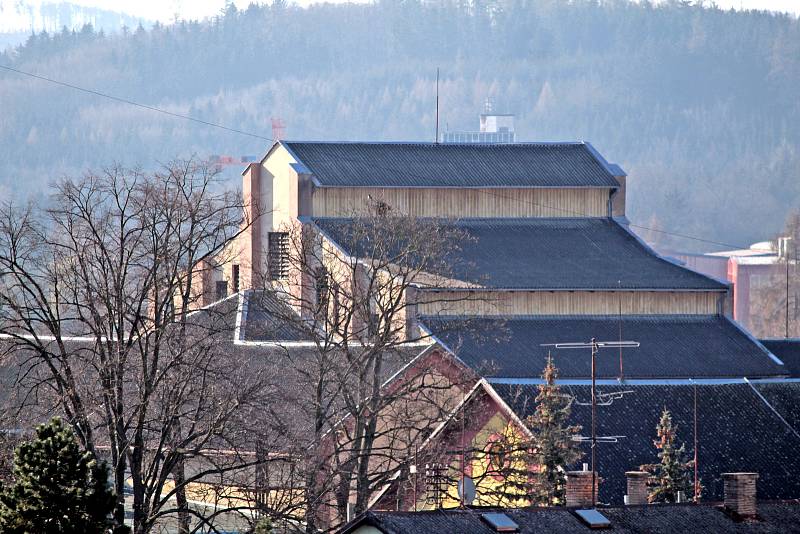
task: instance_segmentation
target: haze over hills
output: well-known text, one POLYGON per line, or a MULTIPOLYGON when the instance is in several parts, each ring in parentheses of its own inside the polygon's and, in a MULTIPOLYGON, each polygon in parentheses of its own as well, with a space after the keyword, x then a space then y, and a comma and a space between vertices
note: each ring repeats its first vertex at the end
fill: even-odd
POLYGON ((91 24, 95 30, 107 33, 121 31, 123 27, 136 28, 140 23, 147 27, 151 25, 150 20, 127 13, 69 2, 55 1, 27 0, 23 2, 16 0, 0 0, 0 50, 24 43, 32 32, 59 32, 65 27, 71 30, 80 30, 85 24, 91 24))
MULTIPOLYGON (((0 57, 1 64, 269 137, 271 117, 282 117, 290 139, 432 140, 435 127, 435 70, 441 67, 441 128, 474 129, 485 98, 491 95, 501 109, 517 114, 518 140, 589 140, 611 160, 620 163, 629 173, 630 214, 634 222, 739 245, 770 237, 779 230, 789 209, 800 205, 800 24, 795 16, 694 7, 675 1, 656 7, 625 2, 484 0, 452 2, 379 2, 372 4, 323 4, 302 8, 281 3, 238 11, 234 6, 214 19, 101 36, 92 31, 39 35, 0 57)), ((17 194, 41 194, 52 179, 116 162, 149 166, 177 155, 260 154, 269 142, 196 124, 0 70, 0 183, 17 194)))

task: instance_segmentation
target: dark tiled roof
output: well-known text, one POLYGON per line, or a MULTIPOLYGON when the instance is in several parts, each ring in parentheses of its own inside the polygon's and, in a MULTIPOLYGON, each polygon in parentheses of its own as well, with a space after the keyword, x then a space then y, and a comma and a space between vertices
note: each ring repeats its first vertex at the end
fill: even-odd
POLYGON ((301 322, 299 316, 284 303, 280 301, 276 294, 266 291, 247 291, 246 296, 246 301, 243 311, 241 334, 241 339, 245 341, 308 341, 312 339, 310 334, 301 322))
MULTIPOLYGON (((760 502, 758 506, 759 520, 748 522, 735 521, 718 506, 689 504, 637 506, 601 508, 600 512, 611 521, 611 531, 629 533, 720 533, 724 532, 743 533, 769 533, 800 532, 800 506, 796 503, 760 502)), ((416 512, 398 512, 384 511, 368 512, 343 529, 342 534, 350 533, 362 526, 372 526, 385 534, 428 534, 432 533, 491 534, 496 532, 481 519, 481 513, 503 513, 518 525, 520 534, 590 532, 589 528, 574 515, 574 509, 558 507, 546 508, 482 508, 456 509, 416 512)))
MULTIPOLYGON (((616 316, 531 316, 502 319, 491 318, 423 317, 421 321, 468 365, 485 376, 523 378, 538 378, 550 350, 563 378, 590 378, 589 351, 558 349, 539 346, 548 343, 589 341, 592 337, 601 340, 619 340, 620 319, 616 316)), ((622 338, 640 342, 640 348, 623 350, 623 366, 625 378, 678 378, 757 377, 786 375, 787 371, 770 357, 766 350, 725 317, 694 315, 645 315, 641 316, 622 316, 622 338)), ((605 349, 597 356, 597 376, 601 378, 615 378, 619 376, 618 349, 605 349)))
MULTIPOLYGON (((704 500, 721 500, 723 496, 721 473, 743 471, 759 473, 758 486, 759 499, 800 499, 800 457, 797 453, 800 440, 763 399, 746 382, 737 384, 697 385, 698 445, 698 461, 704 500)), ((693 417, 694 387, 690 385, 646 385, 626 384, 622 386, 599 386, 598 392, 632 391, 610 405, 598 407, 597 418, 598 436, 625 436, 616 443, 598 444, 598 472, 603 479, 599 493, 601 502, 620 504, 626 491, 625 471, 637 468, 642 464, 657 463, 657 451, 653 444, 660 415, 664 407, 671 411, 679 439, 685 443, 688 456, 693 456, 693 417)), ((529 385, 492 384, 495 389, 520 417, 524 418, 534 412, 537 387, 529 385)), ((800 412, 800 397, 797 383, 775 384, 768 385, 773 394, 781 393, 786 403, 779 407, 785 413, 800 412)), ((583 426, 583 434, 588 435, 591 422, 590 406, 572 404, 572 421, 583 426)), ((590 386, 563 385, 562 389, 584 402, 590 398, 590 386)), ((589 445, 585 445, 583 463, 590 455, 589 445)))
MULTIPOLYGON (((450 253, 453 272, 439 273, 469 282, 495 288, 524 289, 615 289, 696 290, 723 290, 727 287, 718 281, 674 264, 658 256, 618 223, 609 218, 526 218, 522 219, 462 219, 453 223, 468 236, 450 253)), ((343 218, 319 218, 314 221, 327 234, 351 255, 364 255, 361 243, 350 237, 354 220, 343 218)))
POLYGON ((284 141, 284 145, 310 170, 319 185, 345 187, 487 187, 619 187, 609 166, 587 143, 543 143, 494 145, 490 144, 377 143, 345 142, 300 142, 284 141))
POLYGON ((781 359, 793 377, 800 377, 800 339, 794 338, 788 339, 766 339, 760 340, 762 344, 780 359, 781 359))

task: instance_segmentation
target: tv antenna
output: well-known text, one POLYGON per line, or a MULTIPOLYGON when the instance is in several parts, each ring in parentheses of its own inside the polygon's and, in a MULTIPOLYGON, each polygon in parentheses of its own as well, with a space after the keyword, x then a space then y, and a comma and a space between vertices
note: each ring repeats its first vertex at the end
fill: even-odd
MULTIPOLYGON (((592 495, 592 507, 596 507, 597 495, 596 480, 597 476, 596 469, 596 445, 598 441, 596 430, 596 410, 598 403, 598 396, 596 392, 596 356, 600 349, 609 348, 638 348, 641 344, 636 341, 597 341, 594 337, 588 342, 574 342, 543 344, 540 346, 552 347, 558 349, 591 349, 591 437, 587 440, 579 436, 577 441, 591 441, 592 495)), ((620 438, 625 436, 609 436, 601 438, 601 442, 609 442, 614 443, 620 438)))

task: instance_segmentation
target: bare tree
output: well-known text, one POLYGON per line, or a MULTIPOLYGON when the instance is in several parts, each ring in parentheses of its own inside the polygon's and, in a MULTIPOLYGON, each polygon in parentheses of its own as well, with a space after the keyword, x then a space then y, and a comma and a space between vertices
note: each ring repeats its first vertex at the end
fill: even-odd
POLYGON ((264 439, 253 416, 270 401, 269 370, 262 370, 260 359, 231 351, 225 321, 212 310, 193 312, 200 297, 191 289, 210 261, 223 259, 232 240, 249 226, 240 193, 221 188, 214 170, 192 161, 175 161, 154 174, 118 167, 57 183, 49 206, 3 207, 0 213, 0 332, 6 340, 6 357, 20 368, 16 381, 28 405, 65 414, 84 448, 110 463, 117 499, 114 517, 120 526, 124 519, 126 478, 131 482, 134 532, 150 532, 169 517, 177 520, 180 533, 210 527, 224 511, 247 511, 254 506, 246 499, 226 499, 222 505, 209 509, 189 506, 194 491, 225 486, 212 481, 254 470, 260 459, 246 452, 264 439))
POLYGON ((306 423, 297 440, 305 474, 305 528, 308 533, 337 526, 351 514, 366 511, 372 498, 414 460, 415 448, 446 417, 477 378, 456 370, 448 356, 424 349, 433 340, 416 322, 420 309, 444 309, 462 299, 476 299, 480 297, 431 292, 424 289, 468 285, 453 278, 458 267, 456 251, 469 236, 448 221, 416 218, 393 213, 390 207, 378 201, 369 209, 337 222, 336 244, 312 225, 293 224, 283 228, 287 242, 283 259, 273 258, 265 271, 263 299, 276 299, 281 305, 267 304, 282 324, 293 323, 309 347, 302 357, 285 361, 301 381, 289 396, 306 423))

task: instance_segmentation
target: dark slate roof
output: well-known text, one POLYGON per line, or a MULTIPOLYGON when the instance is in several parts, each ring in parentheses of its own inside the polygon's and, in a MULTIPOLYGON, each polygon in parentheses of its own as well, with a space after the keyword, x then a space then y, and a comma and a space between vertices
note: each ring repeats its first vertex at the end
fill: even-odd
MULTIPOLYGON (((452 272, 434 273, 493 288, 522 289, 619 289, 690 290, 724 290, 728 286, 711 278, 679 266, 660 257, 614 220, 606 218, 513 218, 509 219, 462 219, 451 223, 464 232, 467 238, 449 253, 452 272)), ((366 245, 351 237, 354 220, 345 218, 317 218, 314 222, 332 239, 350 254, 363 256, 362 248, 366 245)))
MULTIPOLYGON (((707 504, 697 505, 687 504, 636 506, 601 508, 600 512, 611 522, 611 531, 629 533, 681 533, 685 532, 720 533, 724 532, 743 533, 771 533, 800 532, 800 505, 795 502, 758 502, 758 521, 736 521, 719 506, 707 504)), ((415 512, 371 511, 359 517, 341 530, 340 534, 348 534, 363 526, 372 526, 384 534, 428 534, 432 533, 493 534, 497 532, 481 519, 482 513, 503 513, 518 525, 520 534, 588 532, 592 530, 575 516, 573 508, 552 507, 548 508, 479 508, 455 509, 415 512)))
MULTIPOLYGON (((524 316, 501 319, 493 318, 423 317, 419 320, 464 362, 486 377, 539 378, 548 352, 552 352, 562 378, 590 378, 590 360, 588 351, 557 349, 539 346, 548 343, 588 341, 593 337, 599 340, 619 340, 620 319, 616 316, 524 316)), ((640 316, 622 316, 622 338, 640 342, 640 348, 623 350, 623 366, 625 378, 684 378, 757 377, 787 375, 786 369, 775 361, 764 348, 725 317, 696 315, 644 315, 640 316)), ((619 358, 617 349, 605 349, 597 357, 597 376, 602 379, 619 377, 619 358)))
POLYGON ((268 291, 247 291, 245 295, 246 301, 243 307, 240 339, 244 341, 287 341, 291 342, 304 341, 309 341, 313 338, 300 320, 299 316, 284 303, 279 298, 276 294, 268 291))
POLYGON ((324 142, 304 142, 284 141, 283 143, 310 172, 318 185, 341 187, 448 187, 466 188, 527 187, 592 187, 617 188, 618 184, 608 163, 587 143, 467 144, 324 142))
POLYGON ((787 339, 765 339, 759 340, 762 344, 780 359, 781 359, 793 377, 800 377, 800 339, 793 338, 787 339))
MULTIPOLYGON (((800 391, 796 383, 768 384, 773 395, 780 393, 786 402, 779 407, 768 404, 748 383, 697 385, 698 461, 704 500, 721 500, 723 496, 722 472, 759 472, 757 487, 759 499, 800 499, 800 454, 800 438, 781 419, 786 414, 800 412, 800 391)), ((685 443, 688 456, 693 456, 693 419, 694 385, 638 385, 634 383, 620 386, 599 386, 598 391, 602 393, 625 390, 632 391, 610 405, 597 407, 598 436, 625 436, 616 443, 598 444, 598 472, 604 481, 600 486, 599 496, 602 503, 621 503, 627 487, 624 472, 645 464, 657 462, 657 451, 653 445, 658 421, 665 406, 672 414, 679 440, 685 443)), ((527 385, 493 384, 494 388, 522 419, 534 412, 537 386, 527 385)), ((591 427, 591 406, 572 404, 572 422, 583 426, 583 435, 588 435, 591 427)), ((562 390, 570 393, 583 402, 590 398, 590 385, 563 385, 562 390)), ((579 462, 586 462, 590 453, 589 444, 582 444, 586 456, 579 462)), ((761 391, 762 383, 754 386, 761 391)))

